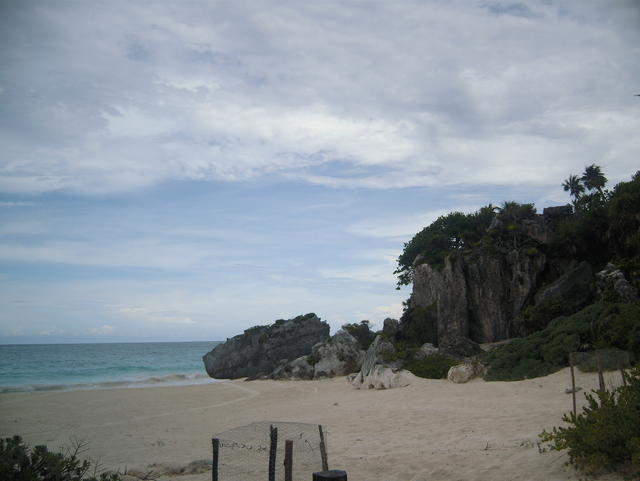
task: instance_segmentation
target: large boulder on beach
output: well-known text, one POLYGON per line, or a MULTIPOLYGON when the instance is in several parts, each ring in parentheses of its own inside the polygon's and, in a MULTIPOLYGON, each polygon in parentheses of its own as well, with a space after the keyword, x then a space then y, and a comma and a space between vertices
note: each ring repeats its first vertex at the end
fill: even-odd
POLYGON ((369 347, 364 357, 360 372, 360 377, 363 378, 367 376, 374 368, 377 364, 385 364, 388 360, 390 358, 394 357, 396 350, 394 345, 379 334, 369 347))
POLYGON ((351 384, 357 389, 389 389, 403 387, 410 385, 417 377, 410 372, 405 370, 396 369, 379 364, 377 364, 369 372, 366 376, 362 377, 357 376, 351 380, 351 384))
POLYGON ((413 358, 416 360, 421 360, 429 356, 440 354, 440 350, 431 343, 424 343, 414 354, 413 358))
POLYGON ((465 383, 477 377, 484 375, 485 369, 481 364, 468 362, 466 363, 462 363, 451 367, 447 374, 447 379, 454 383, 465 383))
POLYGON ((328 340, 313 346, 309 360, 313 364, 314 378, 326 377, 343 376, 358 371, 361 366, 364 354, 357 339, 342 328, 335 335, 328 340))
POLYGON ((212 378, 222 379, 248 377, 254 378, 271 374, 279 365, 310 353, 313 346, 328 339, 330 329, 329 325, 314 314, 310 313, 288 320, 279 320, 269 326, 258 326, 245 330, 243 334, 234 337, 218 345, 210 352, 203 356, 203 361, 207 372, 212 378))
POLYGON ((357 339, 341 328, 334 336, 313 346, 309 355, 298 358, 292 361, 284 362, 275 369, 269 377, 273 379, 287 379, 294 380, 341 376, 353 373, 360 369, 364 354, 357 339))
POLYGON ((277 380, 311 380, 314 376, 314 368, 310 360, 310 355, 302 356, 291 361, 285 362, 280 365, 270 374, 269 378, 277 380))
POLYGON ((416 377, 409 372, 399 369, 398 363, 393 361, 396 356, 396 350, 393 344, 380 335, 378 335, 368 349, 364 357, 360 371, 353 376, 349 376, 349 382, 358 389, 387 389, 409 385, 416 377))

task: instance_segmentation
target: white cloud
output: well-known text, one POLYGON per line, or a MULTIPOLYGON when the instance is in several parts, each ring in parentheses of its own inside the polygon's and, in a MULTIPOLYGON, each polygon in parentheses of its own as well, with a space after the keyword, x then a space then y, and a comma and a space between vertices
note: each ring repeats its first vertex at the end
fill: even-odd
POLYGON ((155 307, 129 306, 116 307, 115 311, 125 316, 138 319, 150 324, 160 324, 191 325, 197 323, 182 311, 178 309, 166 309, 165 306, 160 305, 155 307))
POLYGON ((238 180, 275 175, 294 180, 340 188, 399 188, 415 186, 534 184, 546 185, 592 161, 602 162, 613 181, 630 175, 639 153, 637 103, 633 97, 640 68, 634 60, 634 47, 640 40, 637 3, 557 4, 531 0, 517 7, 456 2, 380 2, 367 7, 331 0, 320 5, 283 2, 222 3, 192 2, 170 13, 165 2, 142 7, 126 2, 31 7, 28 3, 7 9, 3 25, 6 35, 0 96, 7 102, 0 135, 4 148, 0 177, 0 191, 34 193, 66 189, 89 194, 141 189, 170 179, 238 180), (331 166, 337 161, 353 168, 338 172, 331 166), (22 31, 35 32, 26 44, 22 31))
POLYGON ((449 208, 426 211, 421 213, 397 216, 389 218, 384 218, 380 217, 359 221, 348 227, 347 231, 352 234, 365 237, 382 238, 387 238, 395 240, 407 240, 417 233, 423 228, 429 225, 439 217, 454 211, 458 211, 466 213, 471 213, 476 211, 481 205, 455 205, 449 208))
MULTIPOLYGON (((170 270, 185 270, 196 266, 213 265, 221 266, 229 263, 231 254, 238 251, 230 246, 224 253, 189 241, 179 242, 156 237, 143 239, 137 238, 129 239, 116 243, 100 243, 100 241, 47 241, 37 244, 13 243, 0 243, 0 259, 25 262, 41 262, 89 266, 154 268, 170 270)), ((18 233, 18 226, 8 233, 18 233)), ((26 233, 27 226, 20 233, 26 233)))
POLYGON ((352 266, 341 268, 337 267, 331 268, 323 268, 319 270, 319 275, 326 279, 346 280, 355 281, 363 283, 383 283, 392 286, 395 284, 396 280, 388 265, 381 265, 352 266))
POLYGON ((375 310, 382 313, 387 317, 398 319, 401 317, 403 311, 403 307, 402 303, 393 303, 395 304, 388 305, 376 306, 375 310))
POLYGON ((0 207, 20 207, 31 206, 35 205, 35 203, 30 201, 0 201, 0 207))
POLYGON ((103 324, 103 325, 99 327, 93 328, 89 331, 90 333, 95 335, 104 336, 113 334, 115 330, 114 327, 107 324, 103 324))
MULTIPOLYGON (((43 336, 58 336, 64 334, 65 331, 60 329, 48 329, 38 332, 38 335, 43 336)), ((108 327, 110 326, 103 326, 103 328, 108 327)))

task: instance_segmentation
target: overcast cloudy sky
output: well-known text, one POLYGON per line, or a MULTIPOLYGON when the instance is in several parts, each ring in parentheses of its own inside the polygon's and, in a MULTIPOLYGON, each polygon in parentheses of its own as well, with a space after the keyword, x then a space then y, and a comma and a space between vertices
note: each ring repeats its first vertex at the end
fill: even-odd
POLYGON ((0 1, 0 342, 49 342, 134 340, 217 340, 232 336, 250 326, 314 311, 335 328, 345 322, 398 316, 409 290, 395 291, 394 263, 407 239, 442 213, 510 200, 535 202, 538 209, 569 201, 559 184, 595 161, 613 183, 630 178, 640 163, 640 65, 640 2, 635 0, 502 2, 478 0, 326 1, 0 1))

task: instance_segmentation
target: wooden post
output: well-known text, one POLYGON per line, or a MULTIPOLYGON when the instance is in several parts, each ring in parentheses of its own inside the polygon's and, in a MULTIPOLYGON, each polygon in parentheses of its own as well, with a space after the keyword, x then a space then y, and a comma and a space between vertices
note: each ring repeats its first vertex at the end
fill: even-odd
POLYGON ((326 447, 323 430, 321 425, 318 425, 320 440, 320 447, 322 467, 323 472, 328 472, 328 460, 326 447))
POLYGON ((212 438, 212 446, 213 450, 212 457, 212 481, 218 481, 218 474, 219 456, 219 452, 220 440, 216 438, 212 438))
POLYGON ((270 425, 270 440, 269 463, 269 472, 268 470, 269 481, 275 481, 276 453, 277 455, 277 435, 278 429, 270 425))
POLYGON ((284 460, 285 474, 285 481, 293 481, 292 473, 293 467, 293 462, 292 458, 293 454, 293 440, 285 440, 285 456, 284 460))
POLYGON ((576 388, 575 384, 574 363, 574 358, 573 353, 570 353, 569 356, 570 368, 571 376, 572 390, 573 412, 574 416, 578 415, 577 414, 576 401, 576 388))
POLYGON ((605 389, 605 384, 603 374, 602 366, 601 362, 600 353, 597 349, 595 353, 596 357, 598 371, 599 387, 601 393, 604 393, 605 389))
POLYGON ((321 472, 314 472, 312 476, 312 481, 347 481, 347 473, 342 470, 326 470, 321 472))

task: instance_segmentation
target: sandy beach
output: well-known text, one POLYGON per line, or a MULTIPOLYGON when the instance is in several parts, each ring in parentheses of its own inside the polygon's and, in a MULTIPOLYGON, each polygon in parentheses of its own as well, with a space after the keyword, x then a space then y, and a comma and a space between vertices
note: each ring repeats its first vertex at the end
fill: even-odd
MULTIPOLYGON (((539 454, 536 444, 538 433, 559 423, 562 415, 571 408, 571 396, 563 392, 570 384, 570 372, 566 369, 547 377, 511 383, 475 381, 459 385, 443 380, 419 380, 404 389, 356 391, 342 378, 314 381, 228 381, 206 385, 2 395, 0 399, 0 433, 2 438, 18 433, 30 444, 46 444, 51 448, 69 444, 70 439, 87 440, 89 449, 86 456, 99 459, 106 468, 143 469, 155 462, 182 465, 211 456, 211 437, 215 433, 258 421, 290 421, 323 424, 327 429, 330 468, 346 470, 350 480, 384 481, 495 480, 579 480, 572 468, 564 466, 567 457, 557 453, 539 454)), ((587 390, 597 387, 597 375, 577 373, 577 385, 587 390)), ((208 472, 162 478, 186 481, 211 479, 208 472)), ((608 384, 619 384, 618 373, 605 373, 608 384)), ((583 391, 578 394, 579 404, 584 400, 583 391)))

